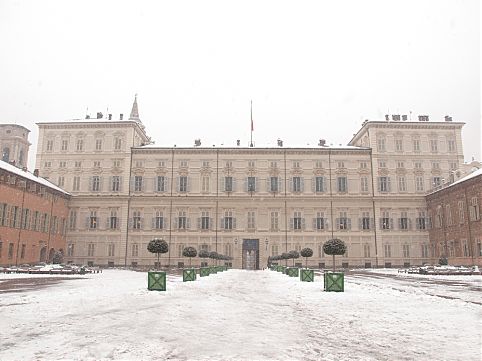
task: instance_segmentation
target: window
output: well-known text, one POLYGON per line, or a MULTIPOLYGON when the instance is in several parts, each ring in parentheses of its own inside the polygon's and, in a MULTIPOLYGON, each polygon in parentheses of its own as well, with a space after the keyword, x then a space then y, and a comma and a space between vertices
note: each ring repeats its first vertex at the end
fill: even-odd
POLYGON ((229 176, 226 176, 224 179, 224 188, 226 192, 232 192, 233 190, 233 177, 229 176))
POLYGON ((316 176, 315 179, 315 192, 320 193, 325 191, 325 186, 324 177, 322 176, 316 176))
POLYGON ((416 226, 418 230, 425 230, 426 228, 426 216, 424 211, 419 211, 418 217, 416 220, 416 226))
POLYGON ((272 245, 271 250, 271 255, 273 256, 277 256, 279 251, 278 249, 278 245, 272 245))
POLYGON ((95 144, 95 150, 97 151, 101 151, 102 149, 102 140, 100 139, 96 139, 95 144))
POLYGON ((250 192, 255 192, 256 190, 256 177, 248 177, 247 180, 247 191, 250 192))
POLYGON ((59 176, 58 179, 57 185, 60 187, 64 187, 65 181, 65 177, 63 176, 59 176))
POLYGON ((296 230, 301 230, 303 227, 302 223, 302 219, 301 212, 297 211, 295 213, 294 211, 293 224, 293 229, 296 230))
POLYGON ((114 257, 115 255, 115 244, 113 243, 109 243, 108 246, 108 257, 114 257))
POLYGON ((390 177, 384 176, 380 176, 382 177, 378 177, 378 191, 381 192, 390 192, 390 177))
POLYGON ((2 226, 6 224, 5 219, 6 221, 7 215, 7 204, 5 203, 0 203, 0 226, 2 226))
POLYGON ((344 212, 340 212, 340 217, 337 221, 339 231, 340 230, 347 230, 351 228, 350 220, 347 216, 347 213, 343 211, 344 212))
POLYGON ((379 164, 379 168, 386 168, 386 161, 382 160, 380 160, 378 164, 379 164))
POLYGON ((203 176, 202 179, 202 186, 201 190, 203 193, 207 193, 209 192, 210 184, 210 180, 209 176, 203 176))
POLYGON ((181 160, 180 163, 180 167, 183 168, 187 168, 188 166, 188 162, 185 160, 181 160))
POLYGON ((138 257, 139 249, 138 244, 132 244, 132 257, 138 257))
POLYGON ((347 192, 347 177, 345 176, 340 176, 338 177, 337 178, 337 191, 342 193, 347 192))
POLYGON ((422 169, 422 163, 420 162, 414 162, 414 168, 418 170, 422 169))
POLYGON ((296 193, 300 193, 302 190, 302 178, 297 176, 292 178, 292 191, 296 193))
POLYGON ((369 258, 370 256, 370 245, 368 244, 364 244, 364 256, 365 258, 369 258))
POLYGON ((314 227, 312 227, 316 230, 324 230, 325 228, 325 220, 324 213, 322 212, 317 212, 316 219, 315 217, 314 227))
POLYGON ((2 160, 6 162, 9 162, 10 158, 9 157, 10 153, 10 149, 9 147, 5 147, 2 152, 2 160))
POLYGON ((462 246, 463 256, 466 257, 470 257, 470 248, 468 244, 467 240, 463 240, 462 242, 462 246))
POLYGON ((403 152, 403 143, 402 139, 396 139, 395 142, 395 148, 397 152, 403 152))
POLYGON ((432 161, 432 169, 436 169, 436 170, 440 169, 440 163, 437 161, 432 161))
POLYGON ((361 228, 363 230, 370 230, 370 213, 368 212, 362 212, 361 225, 360 229, 361 228))
POLYGON ((11 227, 15 228, 19 228, 20 224, 20 217, 19 212, 20 208, 17 206, 12 206, 11 209, 12 216, 11 217, 11 227))
POLYGON ((415 139, 412 141, 413 147, 413 151, 416 152, 420 152, 420 141, 419 139, 415 139))
POLYGON ((421 252, 422 258, 429 258, 429 246, 426 244, 422 244, 421 247, 421 252))
POLYGON ((450 162, 449 165, 450 170, 457 170, 458 168, 458 163, 456 162, 450 162))
POLYGON ((113 160, 113 167, 116 168, 120 168, 121 166, 121 160, 113 160))
POLYGON ((360 169, 367 169, 367 162, 360 162, 360 169))
POLYGON ((155 214, 154 224, 154 228, 159 230, 165 228, 164 225, 164 219, 163 212, 158 210, 157 210, 155 214))
POLYGON ((75 161, 74 163, 74 167, 78 169, 80 169, 82 164, 82 162, 80 161, 75 161))
POLYGON ((300 162, 298 161, 294 161, 293 164, 293 168, 300 168, 300 162))
POLYGON ((382 211, 381 213, 382 217, 380 219, 380 229, 385 230, 389 230, 394 227, 392 227, 392 221, 389 215, 389 212, 387 211, 382 211))
POLYGON ((209 165, 209 161, 202 161, 202 167, 205 168, 209 168, 210 164, 209 165))
POLYGON ((89 257, 93 257, 95 252, 95 244, 91 243, 89 243, 88 246, 88 255, 89 257))
POLYGON ((156 189, 157 192, 166 192, 167 188, 167 180, 165 176, 157 176, 156 189))
POLYGON ((368 177, 361 177, 360 180, 360 191, 364 193, 368 192, 369 190, 368 177))
POLYGON ((141 160, 137 160, 135 163, 135 167, 138 168, 143 168, 143 161, 141 160))
POLYGON ((9 243, 8 254, 8 259, 12 259, 13 257, 14 244, 13 243, 9 243))
POLYGON ((59 168, 66 168, 66 161, 60 161, 59 164, 59 168))
POLYGON ((83 141, 83 139, 77 139, 76 144, 76 150, 79 151, 83 151, 84 146, 83 141))
POLYGON ((437 153, 438 151, 438 141, 434 139, 431 139, 430 142, 430 148, 432 153, 437 153))
POLYGON ((277 193, 275 192, 279 192, 279 177, 272 176, 268 179, 270 180, 269 187, 270 192, 277 193))
POLYGON ((97 192, 95 191, 100 191, 100 177, 98 176, 93 176, 92 179, 92 188, 91 186, 92 191, 97 192))
POLYGON ((44 162, 44 167, 46 168, 50 168, 52 163, 50 162, 52 161, 48 161, 44 162))
POLYGON ((320 169, 324 168, 323 167, 322 161, 318 160, 317 160, 315 164, 315 168, 320 169))
POLYGON ((337 164, 337 168, 342 169, 346 168, 345 167, 344 161, 338 161, 337 164))
POLYGON ((134 190, 135 192, 139 192, 143 190, 143 177, 141 176, 134 176, 134 190))
POLYGON ((90 212, 89 223, 89 228, 92 229, 97 229, 98 227, 98 225, 97 220, 98 222, 97 215, 97 211, 94 210, 90 212))
POLYGON ((386 143, 385 138, 378 138, 377 141, 377 146, 378 152, 385 152, 386 150, 386 143))
POLYGON ((119 192, 120 190, 120 176, 112 176, 111 185, 111 191, 114 192, 119 192))
POLYGON ((63 151, 67 151, 68 149, 68 140, 64 139, 61 142, 61 150, 63 151))
POLYGON ((386 258, 390 258, 391 256, 391 245, 389 244, 385 244, 384 247, 384 257, 386 258))
POLYGON ((53 150, 53 140, 47 140, 46 146, 46 150, 50 152, 51 151, 53 150))
POLYGON ((225 167, 229 169, 230 168, 232 168, 232 161, 226 161, 225 166, 225 167))
POLYGON ((399 229, 402 230, 408 230, 409 228, 409 221, 408 216, 406 211, 402 211, 401 214, 401 216, 399 220, 399 229))
POLYGON ((455 152, 455 140, 451 139, 450 139, 448 140, 447 141, 447 148, 448 152, 455 152))
POLYGON ((75 176, 74 178, 73 176, 73 185, 72 190, 75 191, 79 191, 80 189, 80 178, 79 176, 75 176))
POLYGON ((402 244, 403 258, 409 258, 410 256, 410 245, 406 244, 404 244, 403 246, 402 244))
POLYGON ((184 192, 188 192, 188 177, 186 176, 180 176, 179 179, 179 192, 186 193, 184 192))
POLYGON ((272 211, 270 215, 270 230, 275 231, 279 230, 279 212, 275 211, 272 211))
POLYGON ((424 190, 424 184, 423 177, 421 176, 416 176, 415 179, 416 191, 420 192, 424 190))
POLYGON ((133 212, 133 229, 134 229, 138 230, 142 228, 142 223, 141 212, 137 210, 133 212))
POLYGON ((101 166, 101 162, 99 161, 94 161, 93 163, 93 167, 96 168, 100 168, 101 166))
POLYGON ((397 164, 397 168, 400 169, 404 169, 404 162, 402 161, 398 161, 397 164))
POLYGON ((406 192, 406 178, 404 176, 400 176, 399 178, 398 176, 398 188, 399 192, 406 192))
POLYGON ((437 176, 433 177, 432 178, 432 185, 434 188, 440 186, 441 184, 441 177, 437 176))
POLYGON ((209 230, 210 228, 210 221, 209 212, 207 211, 202 211, 201 216, 201 227, 199 227, 203 230, 209 230))
POLYGON ((75 245, 71 243, 69 245, 68 243, 67 250, 67 256, 69 257, 73 257, 75 253, 74 254, 75 245))
POLYGON ((248 211, 247 216, 247 228, 251 230, 252 230, 256 228, 255 221, 255 212, 253 211, 248 211))
POLYGON ((112 229, 117 229, 119 225, 118 223, 119 223, 117 214, 117 210, 111 210, 110 214, 109 223, 109 228, 112 229))
MULTIPOLYGON (((31 230, 35 231, 39 231, 40 223, 40 215, 39 211, 35 211, 33 215, 32 221, 31 224, 31 230)), ((74 229, 76 225, 76 222, 74 218, 74 228, 70 228, 73 229, 74 229)))
POLYGON ((478 221, 480 218, 480 211, 478 203, 478 198, 476 197, 472 197, 470 201, 470 205, 469 209, 470 215, 470 220, 473 221, 478 221))
POLYGON ((30 210, 28 209, 23 209, 22 220, 21 228, 24 229, 29 229, 30 227, 30 210))
POLYGON ((445 211, 447 219, 447 225, 450 226, 454 224, 450 205, 448 203, 445 207, 445 211))
POLYGON ((178 226, 177 228, 181 230, 184 230, 188 228, 188 225, 186 213, 185 211, 179 211, 178 216, 178 226))
POLYGON ((233 220, 234 220, 233 216, 233 212, 231 210, 227 210, 226 212, 225 210, 224 218, 221 223, 223 229, 230 230, 234 228, 233 220))
POLYGON ((118 137, 117 136, 114 140, 114 149, 117 150, 121 150, 122 144, 122 139, 118 137))
POLYGON ((458 204, 458 209, 459 223, 462 224, 465 222, 465 206, 464 201, 459 201, 458 204))

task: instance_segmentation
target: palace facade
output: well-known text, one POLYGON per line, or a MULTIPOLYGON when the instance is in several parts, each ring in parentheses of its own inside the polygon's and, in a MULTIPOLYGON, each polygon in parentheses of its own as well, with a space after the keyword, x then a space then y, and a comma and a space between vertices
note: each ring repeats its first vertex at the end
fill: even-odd
POLYGON ((406 117, 395 116, 389 121, 365 121, 346 147, 327 146, 322 140, 317 147, 252 147, 165 147, 152 145, 139 116, 135 100, 129 119, 91 119, 39 123, 39 136, 36 165, 42 175, 72 194, 67 234, 67 259, 75 263, 112 266, 128 266, 153 265, 155 257, 147 251, 147 243, 155 237, 162 237, 170 244, 170 252, 164 256, 163 264, 180 265, 186 260, 182 257, 182 249, 187 246, 214 251, 233 257, 233 266, 239 268, 260 268, 267 264, 267 257, 310 246, 315 252, 308 265, 319 267, 331 266, 331 257, 324 256, 321 245, 333 236, 344 240, 348 246, 348 254, 337 259, 340 266, 382 267, 416 265, 434 260, 435 252, 429 241, 430 220, 425 199, 426 192, 445 181, 463 162, 461 131, 464 123, 453 122, 447 117, 443 122, 433 122, 423 115, 418 122, 406 121, 406 117))

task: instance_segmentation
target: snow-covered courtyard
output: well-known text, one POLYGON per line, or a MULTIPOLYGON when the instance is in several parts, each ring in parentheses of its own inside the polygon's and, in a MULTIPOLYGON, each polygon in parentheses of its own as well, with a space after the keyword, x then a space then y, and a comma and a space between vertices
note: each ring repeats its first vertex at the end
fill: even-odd
POLYGON ((109 269, 100 274, 85 275, 80 279, 69 279, 41 287, 35 287, 32 277, 56 278, 56 276, 40 276, 9 274, 0 275, 0 283, 25 278, 24 291, 0 291, 0 360, 90 360, 113 359, 139 360, 355 360, 481 360, 482 298, 481 276, 423 276, 400 274, 393 271, 351 272, 345 276, 345 293, 323 292, 323 277, 317 276, 314 283, 305 283, 273 271, 253 271, 231 270, 184 283, 180 277, 168 276, 167 292, 147 291, 147 273, 109 269))

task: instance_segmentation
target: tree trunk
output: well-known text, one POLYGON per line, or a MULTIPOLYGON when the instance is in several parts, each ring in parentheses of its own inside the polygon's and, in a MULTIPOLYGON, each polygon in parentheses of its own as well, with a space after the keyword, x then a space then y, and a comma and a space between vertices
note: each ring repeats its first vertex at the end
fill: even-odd
POLYGON ((160 265, 159 261, 159 257, 160 255, 158 252, 157 257, 158 255, 158 260, 156 270, 159 270, 160 265))
POLYGON ((305 267, 307 270, 307 257, 305 257, 305 267))
POLYGON ((333 272, 335 272, 335 255, 333 255, 333 272))
POLYGON ((190 268, 191 266, 191 262, 192 258, 190 256, 190 268))

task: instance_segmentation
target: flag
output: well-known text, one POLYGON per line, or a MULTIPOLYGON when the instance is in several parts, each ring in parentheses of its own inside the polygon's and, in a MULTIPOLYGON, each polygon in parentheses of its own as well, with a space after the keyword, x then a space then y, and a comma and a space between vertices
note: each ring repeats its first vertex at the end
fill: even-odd
POLYGON ((251 120, 251 131, 254 131, 254 125, 252 117, 251 120))

